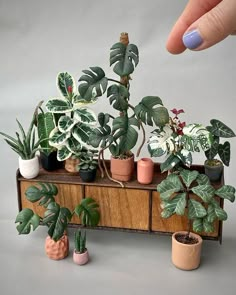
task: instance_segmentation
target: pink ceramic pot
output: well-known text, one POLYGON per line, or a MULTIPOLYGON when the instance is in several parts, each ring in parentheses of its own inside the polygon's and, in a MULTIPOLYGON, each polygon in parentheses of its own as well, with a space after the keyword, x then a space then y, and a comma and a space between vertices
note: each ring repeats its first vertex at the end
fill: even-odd
POLYGON ((89 254, 87 249, 84 253, 75 252, 77 251, 75 250, 74 249, 73 255, 73 259, 74 263, 78 264, 79 265, 83 265, 87 263, 89 259, 89 254))
POLYGON ((153 161, 149 158, 141 158, 137 163, 137 179, 139 183, 144 184, 149 184, 152 182, 154 170, 154 165, 153 161))

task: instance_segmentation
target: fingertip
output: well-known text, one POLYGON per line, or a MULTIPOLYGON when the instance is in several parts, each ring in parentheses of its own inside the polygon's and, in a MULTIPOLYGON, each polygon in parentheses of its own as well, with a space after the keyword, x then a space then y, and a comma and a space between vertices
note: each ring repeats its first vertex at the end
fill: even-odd
POLYGON ((183 53, 186 49, 186 48, 183 43, 181 43, 177 41, 170 41, 168 40, 166 44, 166 48, 168 52, 175 55, 183 53))

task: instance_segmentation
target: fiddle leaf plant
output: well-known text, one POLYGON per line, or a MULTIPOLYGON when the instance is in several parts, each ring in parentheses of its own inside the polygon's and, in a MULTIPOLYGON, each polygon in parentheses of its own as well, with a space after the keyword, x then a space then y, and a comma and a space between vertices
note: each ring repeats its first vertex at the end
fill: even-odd
POLYGON ((227 219, 227 213, 220 205, 219 199, 226 199, 232 202, 235 202, 235 187, 228 185, 224 185, 219 188, 214 188, 205 174, 201 174, 195 170, 192 171, 184 169, 178 174, 170 174, 157 186, 157 190, 160 194, 162 212, 161 215, 164 218, 168 218, 175 214, 183 216, 185 214, 189 222, 188 223, 188 231, 185 238, 188 240, 191 228, 196 232, 210 232, 214 231, 214 221, 219 220, 223 221, 227 219))

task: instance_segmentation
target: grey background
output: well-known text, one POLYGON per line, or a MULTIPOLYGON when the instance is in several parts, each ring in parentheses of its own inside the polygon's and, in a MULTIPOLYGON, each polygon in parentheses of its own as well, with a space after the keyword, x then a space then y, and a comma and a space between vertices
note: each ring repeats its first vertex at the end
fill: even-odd
MULTIPOLYGON (((90 66, 102 66, 108 74, 113 75, 109 67, 109 47, 119 40, 120 33, 124 31, 129 33, 130 41, 138 46, 140 53, 140 63, 132 76, 131 99, 134 103, 147 95, 159 95, 168 108, 183 108, 186 112, 182 117, 187 123, 196 122, 207 124, 211 118, 218 118, 236 130, 235 109, 236 37, 230 37, 214 47, 202 52, 186 51, 183 55, 173 56, 165 50, 165 43, 172 26, 188 1, 153 0, 143 1, 126 0, 74 1, 0 0, 0 86, 1 92, 0 115, 0 130, 13 135, 17 127, 15 118, 19 119, 24 126, 28 126, 33 111, 39 100, 57 96, 56 77, 59 71, 69 71, 77 81, 82 71, 90 66)), ((197 271, 185 272, 175 269, 171 262, 171 241, 169 237, 102 231, 88 231, 88 246, 91 256, 91 262, 82 268, 73 264, 71 254, 67 259, 57 262, 49 260, 44 253, 44 239, 46 235, 46 228, 41 228, 27 236, 18 236, 14 224, 17 208, 15 173, 18 166, 18 158, 1 138, 0 143, 0 156, 1 170, 0 174, 1 194, 0 219, 1 237, 0 250, 0 288, 3 295, 48 293, 59 294, 66 292, 75 292, 91 294, 135 294, 156 293, 169 294, 174 291, 183 294, 192 294, 205 293, 206 289, 215 294, 235 294, 236 257, 235 204, 224 204, 230 218, 224 223, 223 234, 223 245, 209 241, 204 242, 202 265, 197 271)), ((236 185, 236 158, 235 153, 236 141, 232 138, 232 154, 230 167, 225 169, 225 177, 227 184, 236 185)), ((96 112, 102 111, 109 103, 100 100, 95 107, 96 112)), ((194 163, 203 164, 204 156, 194 154, 194 163)), ((145 148, 141 156, 148 155, 145 148)), ((71 252, 73 249, 73 242, 71 238, 71 252)))

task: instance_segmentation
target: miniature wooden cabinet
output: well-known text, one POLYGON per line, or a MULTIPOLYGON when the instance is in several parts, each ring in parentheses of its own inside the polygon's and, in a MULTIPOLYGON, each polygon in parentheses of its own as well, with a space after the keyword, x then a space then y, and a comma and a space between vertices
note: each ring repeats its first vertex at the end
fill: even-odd
MULTIPOLYGON (((100 229, 117 230, 141 232, 166 234, 170 234, 176 231, 187 229, 187 221, 185 217, 175 215, 167 219, 162 219, 161 213, 159 193, 156 191, 156 187, 167 175, 160 173, 160 168, 158 164, 155 164, 155 171, 152 184, 144 185, 138 183, 135 174, 133 180, 125 184, 124 188, 106 178, 102 179, 98 174, 95 182, 89 183, 83 183, 78 174, 71 174, 62 169, 51 173, 41 169, 37 178, 28 180, 22 177, 17 170, 18 203, 20 210, 24 208, 31 208, 42 216, 44 209, 36 203, 33 204, 26 199, 25 192, 28 187, 39 182, 45 182, 54 183, 58 188, 58 195, 56 199, 57 202, 73 211, 77 204, 79 204, 82 198, 91 197, 99 204, 101 216, 99 225, 95 228, 100 229)), ((221 241, 222 235, 222 222, 218 221, 215 225, 215 231, 212 233, 202 233, 202 236, 206 239, 218 240, 221 241)), ((73 216, 70 226, 76 226, 81 223, 77 216, 73 216)), ((197 166, 193 168, 203 172, 203 166, 197 166)), ((218 186, 223 185, 223 179, 221 183, 215 184, 218 186)), ((223 207, 223 200, 220 205, 223 207)))

